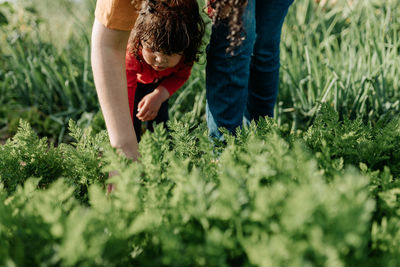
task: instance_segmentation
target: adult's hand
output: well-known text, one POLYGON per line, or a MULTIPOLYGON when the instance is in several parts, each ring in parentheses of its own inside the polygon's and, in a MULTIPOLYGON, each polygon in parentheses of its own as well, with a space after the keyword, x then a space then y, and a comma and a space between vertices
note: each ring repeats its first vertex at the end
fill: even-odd
POLYGON ((112 147, 119 149, 129 158, 136 160, 139 156, 138 149, 138 145, 130 113, 128 100, 125 61, 127 43, 130 35, 129 31, 112 30, 102 25, 99 21, 95 20, 93 25, 92 36, 91 57, 94 79, 97 93, 112 147))

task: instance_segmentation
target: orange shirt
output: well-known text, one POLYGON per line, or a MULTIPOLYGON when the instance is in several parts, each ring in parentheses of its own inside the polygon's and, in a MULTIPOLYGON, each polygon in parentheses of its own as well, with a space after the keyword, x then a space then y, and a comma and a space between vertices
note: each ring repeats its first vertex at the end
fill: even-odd
POLYGON ((106 27, 111 29, 129 31, 132 29, 138 16, 139 8, 140 10, 141 0, 97 0, 95 14, 96 19, 100 22, 106 27))

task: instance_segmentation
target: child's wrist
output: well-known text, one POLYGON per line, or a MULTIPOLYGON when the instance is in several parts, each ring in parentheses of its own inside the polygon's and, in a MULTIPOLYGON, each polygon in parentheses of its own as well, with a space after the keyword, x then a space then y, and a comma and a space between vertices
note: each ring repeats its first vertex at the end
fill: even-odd
POLYGON ((167 100, 170 96, 170 95, 167 89, 163 86, 158 86, 154 91, 154 93, 160 97, 162 101, 163 102, 167 100))

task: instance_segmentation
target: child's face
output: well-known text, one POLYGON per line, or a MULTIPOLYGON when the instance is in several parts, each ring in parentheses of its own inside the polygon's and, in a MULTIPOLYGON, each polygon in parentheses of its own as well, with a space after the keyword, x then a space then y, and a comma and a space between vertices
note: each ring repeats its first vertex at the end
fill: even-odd
POLYGON ((154 69, 157 71, 162 71, 169 68, 174 67, 179 63, 182 58, 182 54, 177 54, 167 55, 160 52, 155 52, 150 49, 146 44, 145 42, 142 42, 142 52, 143 58, 147 64, 149 64, 154 69))

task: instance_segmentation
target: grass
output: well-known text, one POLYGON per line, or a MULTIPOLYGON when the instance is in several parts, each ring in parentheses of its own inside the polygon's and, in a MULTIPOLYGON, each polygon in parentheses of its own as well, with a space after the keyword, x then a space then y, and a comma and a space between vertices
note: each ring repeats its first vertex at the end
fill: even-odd
POLYGON ((278 118, 284 120, 288 117, 293 119, 292 127, 308 126, 312 121, 319 109, 321 103, 328 102, 344 117, 354 118, 361 117, 366 120, 375 121, 385 114, 397 113, 399 109, 399 76, 395 74, 400 72, 399 58, 400 44, 399 34, 400 26, 399 1, 338 1, 333 5, 318 6, 311 0, 295 1, 287 17, 282 40, 282 51, 281 55, 282 69, 281 90, 279 95, 278 118))
MULTIPOLYGON (((51 132, 44 131, 39 133, 51 136, 59 142, 63 140, 66 127, 70 118, 77 120, 85 112, 97 112, 98 107, 90 63, 90 45, 89 41, 90 29, 88 25, 84 26, 78 18, 72 16, 63 29, 64 38, 59 38, 59 34, 54 27, 61 27, 61 22, 52 23, 52 16, 47 17, 41 12, 46 3, 28 3, 22 1, 15 4, 3 4, 1 10, 9 19, 8 24, 1 26, 0 36, 6 40, 1 46, 1 69, 0 76, 5 76, 0 85, 1 90, 5 92, 0 100, 11 112, 4 111, 7 122, 2 121, 2 126, 7 127, 9 131, 17 130, 8 127, 23 114, 22 110, 32 108, 41 112, 44 116, 43 121, 50 121, 58 126, 51 132)), ((45 10, 48 15, 54 14, 55 4, 49 4, 45 10)), ((60 11, 71 9, 66 0, 60 11)))

